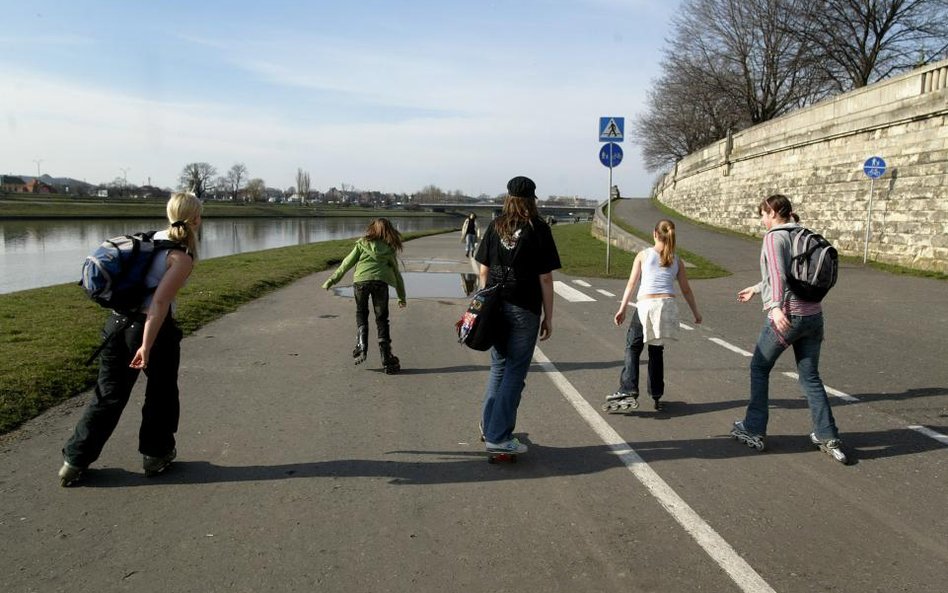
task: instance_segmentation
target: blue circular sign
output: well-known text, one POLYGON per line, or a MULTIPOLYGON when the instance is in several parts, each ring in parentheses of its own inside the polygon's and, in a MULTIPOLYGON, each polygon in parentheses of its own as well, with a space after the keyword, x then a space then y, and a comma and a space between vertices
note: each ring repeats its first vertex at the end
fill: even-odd
POLYGON ((873 156, 866 160, 864 164, 864 171, 867 176, 872 179, 877 179, 883 176, 886 170, 886 163, 881 157, 873 156))
POLYGON ((600 162, 607 167, 613 167, 617 166, 622 162, 623 154, 621 147, 615 143, 608 143, 603 145, 599 153, 600 162))

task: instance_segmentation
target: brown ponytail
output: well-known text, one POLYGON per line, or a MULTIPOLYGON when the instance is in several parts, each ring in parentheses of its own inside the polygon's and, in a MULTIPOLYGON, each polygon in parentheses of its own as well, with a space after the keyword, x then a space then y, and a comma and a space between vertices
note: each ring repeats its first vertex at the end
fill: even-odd
POLYGON ((658 238, 663 244, 660 256, 661 267, 669 267, 673 263, 676 243, 675 230, 675 225, 671 220, 665 219, 661 219, 656 225, 654 230, 658 238))

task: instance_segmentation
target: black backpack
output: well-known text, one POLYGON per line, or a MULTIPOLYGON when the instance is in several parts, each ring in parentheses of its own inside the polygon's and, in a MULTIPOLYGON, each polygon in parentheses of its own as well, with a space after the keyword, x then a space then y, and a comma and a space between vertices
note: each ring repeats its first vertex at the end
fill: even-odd
POLYGON ((106 240, 87 257, 82 267, 82 274, 79 283, 91 299, 106 308, 125 313, 136 311, 152 289, 147 288, 145 280, 149 269, 156 254, 162 250, 169 249, 186 250, 183 246, 175 241, 154 239, 155 230, 131 235, 119 236, 106 240))
POLYGON ((837 282, 838 272, 838 253, 831 243, 821 235, 807 228, 801 227, 774 229, 789 232, 791 247, 790 251, 791 257, 787 282, 789 288, 799 299, 810 302, 820 302, 837 282))

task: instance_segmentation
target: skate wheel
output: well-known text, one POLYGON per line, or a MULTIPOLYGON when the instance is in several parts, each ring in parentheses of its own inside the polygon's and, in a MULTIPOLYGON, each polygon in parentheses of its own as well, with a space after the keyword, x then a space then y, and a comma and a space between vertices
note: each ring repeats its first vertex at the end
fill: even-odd
POLYGON ((611 405, 608 403, 604 403, 606 404, 602 404, 601 409, 603 412, 607 412, 611 410, 610 409, 611 405))

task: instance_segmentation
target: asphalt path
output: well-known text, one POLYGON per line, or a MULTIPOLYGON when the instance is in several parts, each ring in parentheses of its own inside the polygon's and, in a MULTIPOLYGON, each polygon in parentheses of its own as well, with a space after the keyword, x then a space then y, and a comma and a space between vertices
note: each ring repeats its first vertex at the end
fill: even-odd
MULTIPOLYGON (((758 305, 736 303, 736 291, 755 281, 757 248, 753 242, 713 235, 702 244, 701 230, 680 223, 681 244, 712 258, 723 249, 734 276, 693 283, 706 323, 696 327, 687 317, 679 340, 666 348, 666 412, 654 413, 646 396, 633 413, 608 415, 598 411, 604 395, 616 389, 626 331, 611 324, 624 281, 557 276, 553 338, 539 344, 520 410, 517 433, 531 448, 516 464, 488 465, 476 427, 487 373, 487 355, 458 346, 451 330, 467 299, 411 296, 406 310, 392 309, 393 346, 404 372, 385 376, 376 349, 363 366, 352 366, 353 302, 318 288, 329 272, 307 277, 206 326, 183 342, 178 461, 161 477, 144 478, 136 445, 142 384, 101 458, 77 488, 58 488, 59 451, 89 394, 51 411, 3 440, 0 459, 0 578, 4 591, 769 591, 790 592, 943 591, 948 580, 944 478, 948 446, 911 425, 946 435, 948 306, 943 283, 848 267, 826 305, 827 335, 822 364, 824 382, 849 399, 832 398, 837 422, 856 462, 848 467, 835 462, 808 443, 809 419, 787 355, 774 371, 768 452, 758 453, 726 437, 731 422, 741 416, 747 395, 747 359, 763 317, 758 305), (571 302, 564 284, 590 300, 571 302)), ((472 270, 455 235, 410 241, 403 256, 408 270, 457 275, 472 270)), ((618 212, 649 229, 657 215, 646 202, 619 205, 618 212)))

